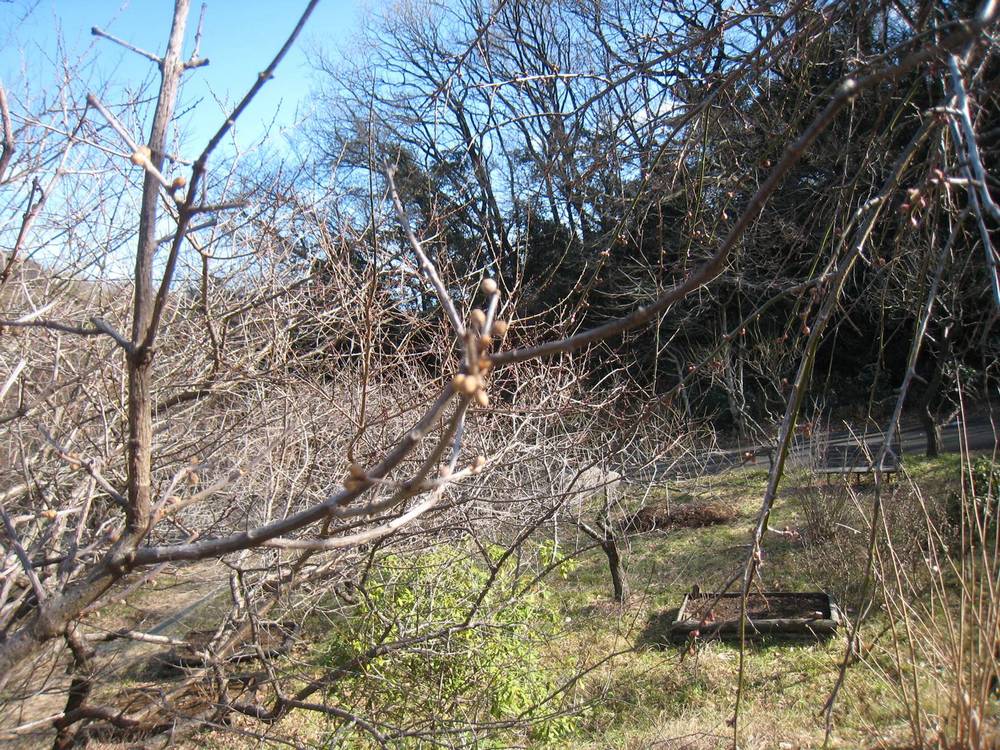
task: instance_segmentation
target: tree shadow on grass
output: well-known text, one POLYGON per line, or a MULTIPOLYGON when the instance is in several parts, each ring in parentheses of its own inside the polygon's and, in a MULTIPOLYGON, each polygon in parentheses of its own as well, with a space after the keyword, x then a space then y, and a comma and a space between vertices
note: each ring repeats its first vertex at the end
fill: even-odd
POLYGON ((671 626, 676 619, 679 612, 679 607, 671 608, 650 613, 645 624, 638 637, 636 645, 637 649, 651 649, 663 650, 678 645, 671 641, 670 632, 671 626))

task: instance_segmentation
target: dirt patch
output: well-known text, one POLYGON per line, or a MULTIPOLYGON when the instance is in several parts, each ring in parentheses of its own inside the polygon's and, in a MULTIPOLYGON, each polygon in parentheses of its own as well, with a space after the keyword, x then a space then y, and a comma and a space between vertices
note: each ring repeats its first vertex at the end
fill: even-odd
MULTIPOLYGON (((821 594, 803 594, 773 595, 750 594, 747 601, 747 613, 750 620, 801 618, 826 618, 830 616, 827 597, 821 594)), ((697 597, 689 597, 684 614, 685 620, 704 619, 708 622, 714 622, 734 620, 740 618, 741 604, 741 597, 731 595, 723 596, 716 601, 716 594, 703 594, 697 597)))
POLYGON ((735 511, 717 502, 708 501, 682 504, 671 507, 659 506, 645 506, 622 523, 622 530, 628 533, 638 533, 651 531, 657 529, 695 528, 728 523, 736 519, 737 515, 735 511))

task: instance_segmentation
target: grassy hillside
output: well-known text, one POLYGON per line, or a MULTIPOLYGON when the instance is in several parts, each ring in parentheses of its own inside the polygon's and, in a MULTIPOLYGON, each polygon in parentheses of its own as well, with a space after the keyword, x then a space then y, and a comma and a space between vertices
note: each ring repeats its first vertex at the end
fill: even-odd
MULTIPOLYGON (((666 528, 633 535, 622 545, 633 594, 625 606, 613 603, 605 556, 595 549, 559 568, 539 591, 549 607, 545 622, 529 623, 521 637, 526 644, 540 642, 541 658, 530 667, 552 685, 566 688, 551 704, 553 713, 575 709, 549 738, 492 732, 488 747, 641 748, 707 749, 732 747, 732 717, 740 660, 739 645, 708 641, 691 648, 665 644, 665 631, 686 591, 695 583, 705 592, 722 584, 744 560, 748 530, 763 493, 765 473, 743 470, 660 488, 642 488, 647 506, 695 509, 707 505, 732 511, 732 521, 699 528, 666 528)), ((909 620, 894 614, 900 591, 892 581, 879 582, 872 612, 861 628, 858 651, 835 707, 830 747, 912 747, 911 724, 946 726, 955 720, 948 661, 934 635, 957 600, 958 578, 930 565, 930 553, 919 541, 929 520, 949 535, 948 499, 961 489, 961 463, 956 455, 934 460, 908 459, 906 473, 886 491, 885 506, 891 544, 880 543, 881 554, 894 556, 897 564, 881 570, 905 571, 909 585, 927 587, 926 604, 911 601, 909 620)), ((866 552, 867 524, 873 492, 872 483, 828 485, 802 469, 785 480, 772 525, 785 533, 768 535, 761 585, 770 590, 822 590, 832 593, 850 616, 857 613, 866 552)), ((836 680, 846 640, 840 635, 826 642, 789 645, 773 642, 747 644, 743 669, 744 692, 739 721, 739 748, 814 748, 824 744, 823 706, 836 680)), ((338 722, 300 711, 274 728, 275 736, 320 747, 335 737, 347 747, 368 747, 369 737, 338 722)), ((198 739, 198 747, 237 748, 257 745, 226 730, 198 739)), ((572 549, 572 526, 562 528, 561 552, 572 549)), ((313 637, 321 641, 330 633, 328 624, 313 628, 313 637)), ((322 646, 314 644, 296 658, 312 659, 322 646)), ((351 694, 334 692, 330 702, 353 700, 351 694)), ((423 747, 418 739, 399 747, 423 747)))

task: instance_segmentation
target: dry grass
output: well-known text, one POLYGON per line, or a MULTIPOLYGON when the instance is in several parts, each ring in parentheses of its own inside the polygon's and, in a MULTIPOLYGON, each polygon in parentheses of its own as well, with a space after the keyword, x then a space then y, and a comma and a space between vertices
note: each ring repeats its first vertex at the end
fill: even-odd
MULTIPOLYGON (((684 593, 695 583, 709 591, 726 581, 745 556, 749 525, 763 493, 764 473, 743 471, 688 483, 660 496, 687 497, 688 503, 723 507, 736 517, 729 523, 694 529, 671 529, 631 537, 627 559, 635 596, 628 606, 609 618, 606 574, 600 558, 589 559, 565 582, 564 599, 576 626, 567 636, 567 651, 589 650, 591 658, 634 644, 637 650, 604 667, 586 683, 590 704, 579 736, 565 747, 608 748, 725 748, 733 746, 731 719, 739 657, 738 647, 709 642, 692 655, 677 647, 656 648, 684 593)), ((786 477, 771 525, 793 533, 768 536, 762 586, 774 590, 820 590, 831 592, 852 614, 858 603, 872 486, 826 485, 803 471, 786 477), (821 512, 825 500, 836 521, 821 512)), ((844 641, 840 638, 812 645, 755 645, 746 650, 744 701, 739 720, 740 748, 811 748, 823 745, 825 730, 822 711, 844 653, 844 641)), ((894 650, 901 645, 886 637, 886 619, 877 611, 862 628, 863 657, 850 670, 835 711, 831 747, 902 747, 912 743, 905 693, 901 695, 894 650)), ((917 459, 907 465, 912 483, 902 482, 888 492, 887 517, 899 554, 919 559, 923 522, 913 494, 942 499, 956 487, 961 464, 956 455, 932 461, 917 459)), ((942 722, 948 700, 931 674, 912 676, 922 686, 926 712, 938 712, 942 722)))
MULTIPOLYGON (((694 652, 661 644, 663 628, 670 622, 684 592, 695 582, 707 591, 722 584, 743 560, 748 530, 763 491, 764 473, 740 471, 671 487, 672 513, 684 512, 683 505, 719 507, 729 516, 726 522, 698 528, 673 528, 632 535, 623 546, 634 595, 624 607, 611 602, 606 562, 598 550, 591 553, 564 580, 551 582, 564 621, 560 636, 550 642, 546 658, 554 673, 563 674, 600 664, 570 689, 581 710, 575 733, 555 746, 585 750, 659 748, 674 750, 710 750, 733 747, 732 715, 739 660, 739 647, 715 642, 704 644, 694 652), (624 654, 601 663, 610 653, 624 654)), ((826 486, 802 471, 787 478, 773 517, 774 526, 800 533, 768 536, 763 586, 777 590, 822 590, 834 592, 851 612, 864 550, 840 524, 863 529, 871 487, 826 486), (837 501, 837 520, 833 525, 816 510, 823 501, 837 501)), ((824 740, 823 704, 832 688, 845 645, 840 636, 828 642, 796 645, 760 644, 747 647, 744 670, 745 694, 739 721, 739 747, 747 750, 815 748, 824 740)), ((850 670, 834 714, 833 748, 901 748, 913 743, 893 652, 900 644, 885 637, 885 618, 876 613, 861 629, 862 656, 850 670)), ((274 736, 304 746, 327 746, 334 735, 349 747, 368 747, 361 733, 337 735, 338 723, 317 715, 299 711, 270 730, 274 736)), ((955 456, 932 461, 914 460, 908 467, 914 485, 925 495, 942 497, 955 486, 960 464, 955 456)), ((261 746, 260 741, 240 732, 261 728, 238 720, 232 728, 197 735, 184 747, 245 748, 261 746)), ((949 703, 936 681, 918 673, 927 712, 943 712, 949 703)), ((911 530, 912 519, 905 514, 892 517, 904 542, 911 530)), ((905 482, 892 491, 893 502, 903 508, 909 496, 905 482)), ((658 489, 644 502, 655 505, 658 489)), ((98 747, 115 750, 120 746, 107 743, 98 747)))

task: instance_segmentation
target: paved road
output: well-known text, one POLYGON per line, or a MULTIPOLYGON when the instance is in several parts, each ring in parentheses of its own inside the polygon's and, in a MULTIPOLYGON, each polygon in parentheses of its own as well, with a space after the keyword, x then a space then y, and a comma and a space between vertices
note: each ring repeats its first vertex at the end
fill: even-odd
MULTIPOLYGON (((740 466, 768 469, 767 446, 757 445, 746 448, 724 451, 712 451, 693 459, 659 462, 653 466, 626 473, 629 478, 635 480, 652 481, 717 473, 740 466), (745 460, 747 451, 757 454, 749 461, 745 460)), ((967 449, 975 451, 992 449, 997 446, 1000 432, 1000 420, 995 425, 987 415, 962 422, 955 420, 942 428, 942 447, 944 452, 958 452, 963 443, 967 449)), ((826 447, 843 447, 865 445, 872 453, 882 445, 881 431, 871 428, 867 434, 854 434, 846 430, 833 432, 808 439, 796 435, 791 449, 788 464, 792 466, 810 465, 821 444, 826 447)), ((926 448, 925 434, 922 428, 913 421, 904 421, 899 437, 903 454, 923 455, 926 448)))

